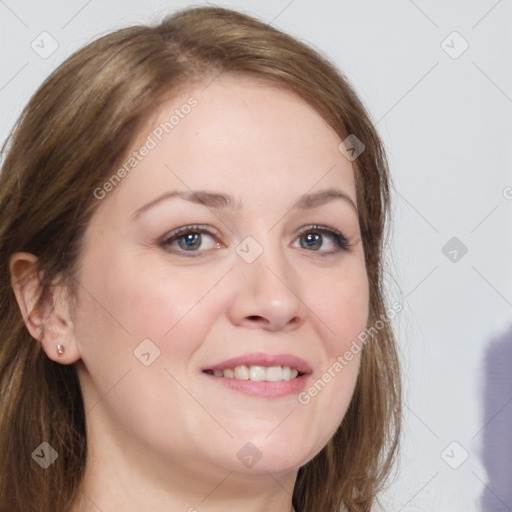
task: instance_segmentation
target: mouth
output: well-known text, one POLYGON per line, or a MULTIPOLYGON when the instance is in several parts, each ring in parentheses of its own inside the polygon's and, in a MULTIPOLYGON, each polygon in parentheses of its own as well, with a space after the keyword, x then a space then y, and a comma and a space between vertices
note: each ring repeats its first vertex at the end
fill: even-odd
POLYGON ((280 397, 300 392, 305 386, 312 371, 309 365, 302 359, 288 354, 278 355, 259 353, 255 353, 230 359, 203 369, 202 373, 227 388, 239 392, 255 396, 270 398, 280 397))
POLYGON ((253 365, 249 366, 245 365, 239 365, 233 368, 229 368, 212 370, 204 370, 204 373, 217 377, 240 380, 248 380, 262 382, 272 382, 289 381, 300 377, 305 374, 299 371, 295 368, 288 366, 269 366, 253 365))

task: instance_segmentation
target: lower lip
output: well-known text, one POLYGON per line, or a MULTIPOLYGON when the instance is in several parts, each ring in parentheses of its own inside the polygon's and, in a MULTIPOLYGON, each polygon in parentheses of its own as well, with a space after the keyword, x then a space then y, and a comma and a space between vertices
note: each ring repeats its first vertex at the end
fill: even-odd
POLYGON ((258 396, 268 398, 277 398, 291 395, 295 395, 301 392, 306 386, 309 375, 305 374, 288 381, 279 381, 275 382, 243 380, 233 378, 219 377, 208 374, 203 374, 211 379, 215 379, 215 381, 229 389, 241 392, 253 396, 258 396))

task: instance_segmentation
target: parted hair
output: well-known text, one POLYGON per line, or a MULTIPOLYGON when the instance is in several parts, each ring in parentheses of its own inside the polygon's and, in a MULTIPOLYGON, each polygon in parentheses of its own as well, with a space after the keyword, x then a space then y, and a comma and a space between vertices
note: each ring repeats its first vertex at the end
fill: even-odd
MULTIPOLYGON (((41 279, 41 302, 57 279, 67 283, 72 295, 84 231, 99 202, 93 193, 114 171, 148 116, 176 91, 196 82, 208 83, 223 73, 241 73, 293 91, 310 104, 343 139, 354 133, 366 148, 353 163, 361 232, 370 290, 368 327, 386 314, 382 255, 389 209, 390 179, 384 148, 365 108, 342 73, 327 58, 308 45, 251 16, 226 8, 196 7, 179 11, 153 26, 134 26, 118 30, 95 40, 73 54, 48 77, 31 98, 2 149, 3 163, 0 176, 0 462, 0 510, 7 512, 66 512, 79 494, 87 457, 87 437, 84 407, 75 365, 62 365, 51 360, 29 334, 14 295, 9 268, 10 257, 21 250, 37 256, 41 279), (58 452, 58 459, 46 471, 33 461, 32 452, 45 440, 58 452)), ((293 493, 293 504, 297 512, 369 511, 392 471, 400 443, 401 397, 399 362, 395 339, 390 325, 387 321, 364 345, 356 388, 345 416, 331 440, 315 457, 300 468, 293 493)))

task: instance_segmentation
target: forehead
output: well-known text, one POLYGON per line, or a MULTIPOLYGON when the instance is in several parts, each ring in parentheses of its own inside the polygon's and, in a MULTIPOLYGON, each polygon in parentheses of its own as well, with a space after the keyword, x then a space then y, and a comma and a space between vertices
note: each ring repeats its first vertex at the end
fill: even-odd
POLYGON ((138 159, 112 197, 123 196, 123 201, 150 200, 153 193, 174 189, 205 189, 222 191, 238 197, 249 196, 263 200, 272 196, 300 196, 315 189, 341 186, 356 203, 352 163, 343 156, 338 149, 341 139, 316 110, 294 92, 256 78, 225 73, 208 84, 198 83, 182 88, 153 112, 139 132, 124 161, 138 159), (151 147, 141 159, 139 154, 144 146, 151 147))

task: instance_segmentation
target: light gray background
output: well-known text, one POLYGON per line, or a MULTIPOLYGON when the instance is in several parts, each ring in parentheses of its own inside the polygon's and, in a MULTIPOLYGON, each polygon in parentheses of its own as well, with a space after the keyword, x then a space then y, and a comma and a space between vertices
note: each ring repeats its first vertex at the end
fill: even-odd
MULTIPOLYGON (((512 141, 512 6, 510 0, 433 2, 405 0, 376 1, 236 0, 216 3, 249 12, 309 43, 335 61, 355 87, 370 112, 385 143, 394 182, 394 217, 389 259, 389 299, 402 301, 404 308, 395 322, 404 361, 406 400, 402 456, 396 479, 382 499, 385 510, 438 512, 505 511, 512 510, 512 281, 510 260, 512 252, 512 141), (456 246, 441 250, 455 236, 469 249, 465 256, 456 246), (470 46, 458 57, 466 43, 470 46)), ((200 2, 129 0, 22 1, 4 0, 0 2, 1 73, 0 78, 1 140, 5 139, 25 103, 45 77, 74 50, 109 30, 136 23, 156 21, 165 13, 200 2), (59 43, 55 52, 44 60, 30 47, 33 40, 41 48, 52 49, 39 36, 45 30, 59 43)))

